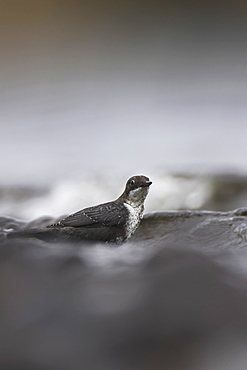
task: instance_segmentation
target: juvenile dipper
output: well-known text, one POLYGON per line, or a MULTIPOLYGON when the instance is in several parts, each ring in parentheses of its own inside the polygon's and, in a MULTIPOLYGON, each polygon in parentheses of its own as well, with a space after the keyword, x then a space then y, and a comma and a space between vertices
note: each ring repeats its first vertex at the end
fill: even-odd
POLYGON ((8 238, 28 238, 32 237, 47 241, 70 240, 94 240, 99 241, 120 243, 127 240, 136 230, 143 216, 144 208, 144 202, 149 190, 149 187, 152 183, 147 176, 138 175, 130 178, 127 182, 124 192, 116 200, 83 209, 43 229, 26 229, 9 233, 8 238))

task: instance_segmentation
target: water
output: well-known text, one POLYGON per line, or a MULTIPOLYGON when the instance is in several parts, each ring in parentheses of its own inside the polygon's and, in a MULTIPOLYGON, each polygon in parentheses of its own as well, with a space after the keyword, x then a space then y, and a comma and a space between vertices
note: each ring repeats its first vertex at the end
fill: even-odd
POLYGON ((238 174, 194 174, 156 173, 147 200, 147 211, 141 225, 129 241, 120 246, 82 242, 77 244, 49 243, 34 239, 7 241, 5 237, 6 232, 29 227, 42 227, 53 222, 61 214, 77 210, 79 202, 83 207, 99 201, 106 201, 119 195, 123 186, 121 179, 102 175, 68 181, 44 187, 2 187, 1 208, 7 210, 0 219, 0 275, 1 315, 4 319, 1 334, 5 344, 1 347, 0 363, 2 367, 29 366, 34 363, 40 368, 78 369, 82 367, 106 369, 144 368, 207 369, 224 369, 226 361, 230 368, 241 370, 245 359, 247 324, 246 310, 247 306, 247 207, 232 211, 232 206, 245 205, 246 201, 247 178, 238 174), (15 353, 15 363, 7 357, 5 353, 15 353), (210 205, 216 211, 204 211, 205 206, 210 205), (174 211, 163 211, 169 204, 174 211))
MULTIPOLYGON (((180 369, 211 369, 212 364, 215 369, 223 369, 226 361, 230 369, 242 369, 245 358, 247 323, 246 311, 247 307, 247 263, 247 208, 228 212, 196 211, 174 211, 147 213, 138 230, 130 240, 121 246, 115 247, 100 243, 86 244, 45 243, 34 239, 7 241, 2 237, 0 248, 1 260, 0 265, 1 295, 0 312, 4 319, 1 332, 4 344, 1 348, 0 362, 2 367, 31 366, 35 363, 40 368, 78 369, 82 367, 100 369, 150 368, 155 369, 171 368, 180 369), (5 354, 14 353, 14 361, 5 354)), ((1 237, 6 229, 17 229, 29 226, 17 220, 2 217, 1 222, 1 237)), ((35 220, 31 226, 40 226, 40 220, 35 220)))
MULTIPOLYGON (((75 212, 80 209, 93 205, 116 199, 122 192, 128 177, 136 173, 130 173, 126 176, 114 174, 110 171, 106 171, 95 174, 86 174, 82 177, 78 176, 57 181, 44 185, 30 183, 29 185, 8 185, 2 184, 0 191, 0 199, 1 215, 11 216, 29 221, 43 216, 58 217, 75 212)), ((184 172, 153 171, 142 173, 152 179, 153 183, 150 192, 145 204, 146 212, 157 211, 183 209, 204 209, 220 211, 227 211, 236 208, 247 206, 247 177, 239 172, 226 173, 222 172, 200 172, 198 173, 190 171, 184 172)))

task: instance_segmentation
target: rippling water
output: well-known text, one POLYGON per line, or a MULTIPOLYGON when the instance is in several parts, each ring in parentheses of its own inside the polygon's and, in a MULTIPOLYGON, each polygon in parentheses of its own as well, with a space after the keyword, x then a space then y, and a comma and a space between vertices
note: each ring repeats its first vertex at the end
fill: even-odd
MULTIPOLYGON (((0 204, 1 214, 29 220, 44 216, 59 217, 64 214, 68 214, 91 205, 102 203, 117 198, 123 190, 127 178, 135 173, 130 173, 126 176, 114 175, 110 172, 106 171, 107 172, 88 175, 53 182, 49 185, 42 186, 37 184, 23 185, 2 185, 0 188, 0 204)), ((151 173, 143 173, 152 179, 153 183, 145 206, 146 212, 173 209, 204 209, 220 211, 225 211, 236 208, 247 206, 247 178, 244 174, 232 173, 218 174, 211 172, 206 173, 178 172, 171 172, 151 171, 151 173)))
POLYGON ((47 243, 34 239, 7 241, 5 237, 6 232, 28 227, 43 227, 53 221, 58 214, 77 210, 79 202, 82 207, 102 200, 106 201, 121 192, 120 179, 111 180, 109 185, 104 177, 70 181, 46 188, 2 188, 1 205, 5 212, 0 219, 0 297, 0 310, 3 321, 1 336, 4 343, 0 350, 0 363, 2 368, 30 368, 34 365, 40 369, 54 368, 65 369, 91 368, 96 369, 161 369, 166 368, 196 370, 224 369, 227 362, 229 369, 241 370, 246 358, 245 351, 247 339, 247 208, 224 211, 186 210, 189 205, 199 208, 207 207, 229 209, 233 206, 245 205, 247 185, 246 176, 228 175, 187 175, 163 174, 155 177, 147 202, 147 212, 138 229, 129 241, 117 247, 99 243, 47 243), (181 210, 164 211, 167 205, 181 210), (6 217, 7 213, 22 218, 6 217), (104 185, 97 191, 99 182, 104 185), (46 214, 51 216, 34 218, 46 214))

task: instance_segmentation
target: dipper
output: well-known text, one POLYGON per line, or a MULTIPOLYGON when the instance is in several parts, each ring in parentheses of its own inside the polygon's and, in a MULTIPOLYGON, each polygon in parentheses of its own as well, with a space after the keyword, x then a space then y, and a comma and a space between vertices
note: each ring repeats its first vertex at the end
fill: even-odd
POLYGON ((152 183, 148 177, 141 175, 132 177, 127 181, 124 192, 116 200, 83 209, 43 229, 26 229, 10 233, 6 236, 9 238, 36 238, 47 241, 58 241, 62 240, 66 241, 73 240, 93 240, 98 241, 120 243, 130 238, 137 228, 143 216, 144 208, 144 202, 149 190, 149 187, 152 183))

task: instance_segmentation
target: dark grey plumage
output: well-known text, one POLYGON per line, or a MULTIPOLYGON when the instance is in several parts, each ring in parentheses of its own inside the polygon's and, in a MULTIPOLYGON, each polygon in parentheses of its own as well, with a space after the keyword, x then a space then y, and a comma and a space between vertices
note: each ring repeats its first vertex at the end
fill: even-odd
POLYGON ((88 227, 92 227, 94 228, 98 226, 112 226, 116 225, 119 226, 123 226, 125 223, 128 211, 123 204, 115 201, 110 202, 86 208, 73 214, 51 226, 66 226, 81 227, 79 226, 88 227))
POLYGON ((94 240, 108 242, 121 242, 126 240, 131 236, 138 226, 143 215, 145 199, 148 193, 148 189, 152 182, 145 176, 133 176, 127 181, 125 189, 121 196, 114 201, 109 202, 83 209, 43 229, 27 229, 9 233, 7 238, 13 238, 34 237, 39 239, 48 241, 67 240, 94 240))

